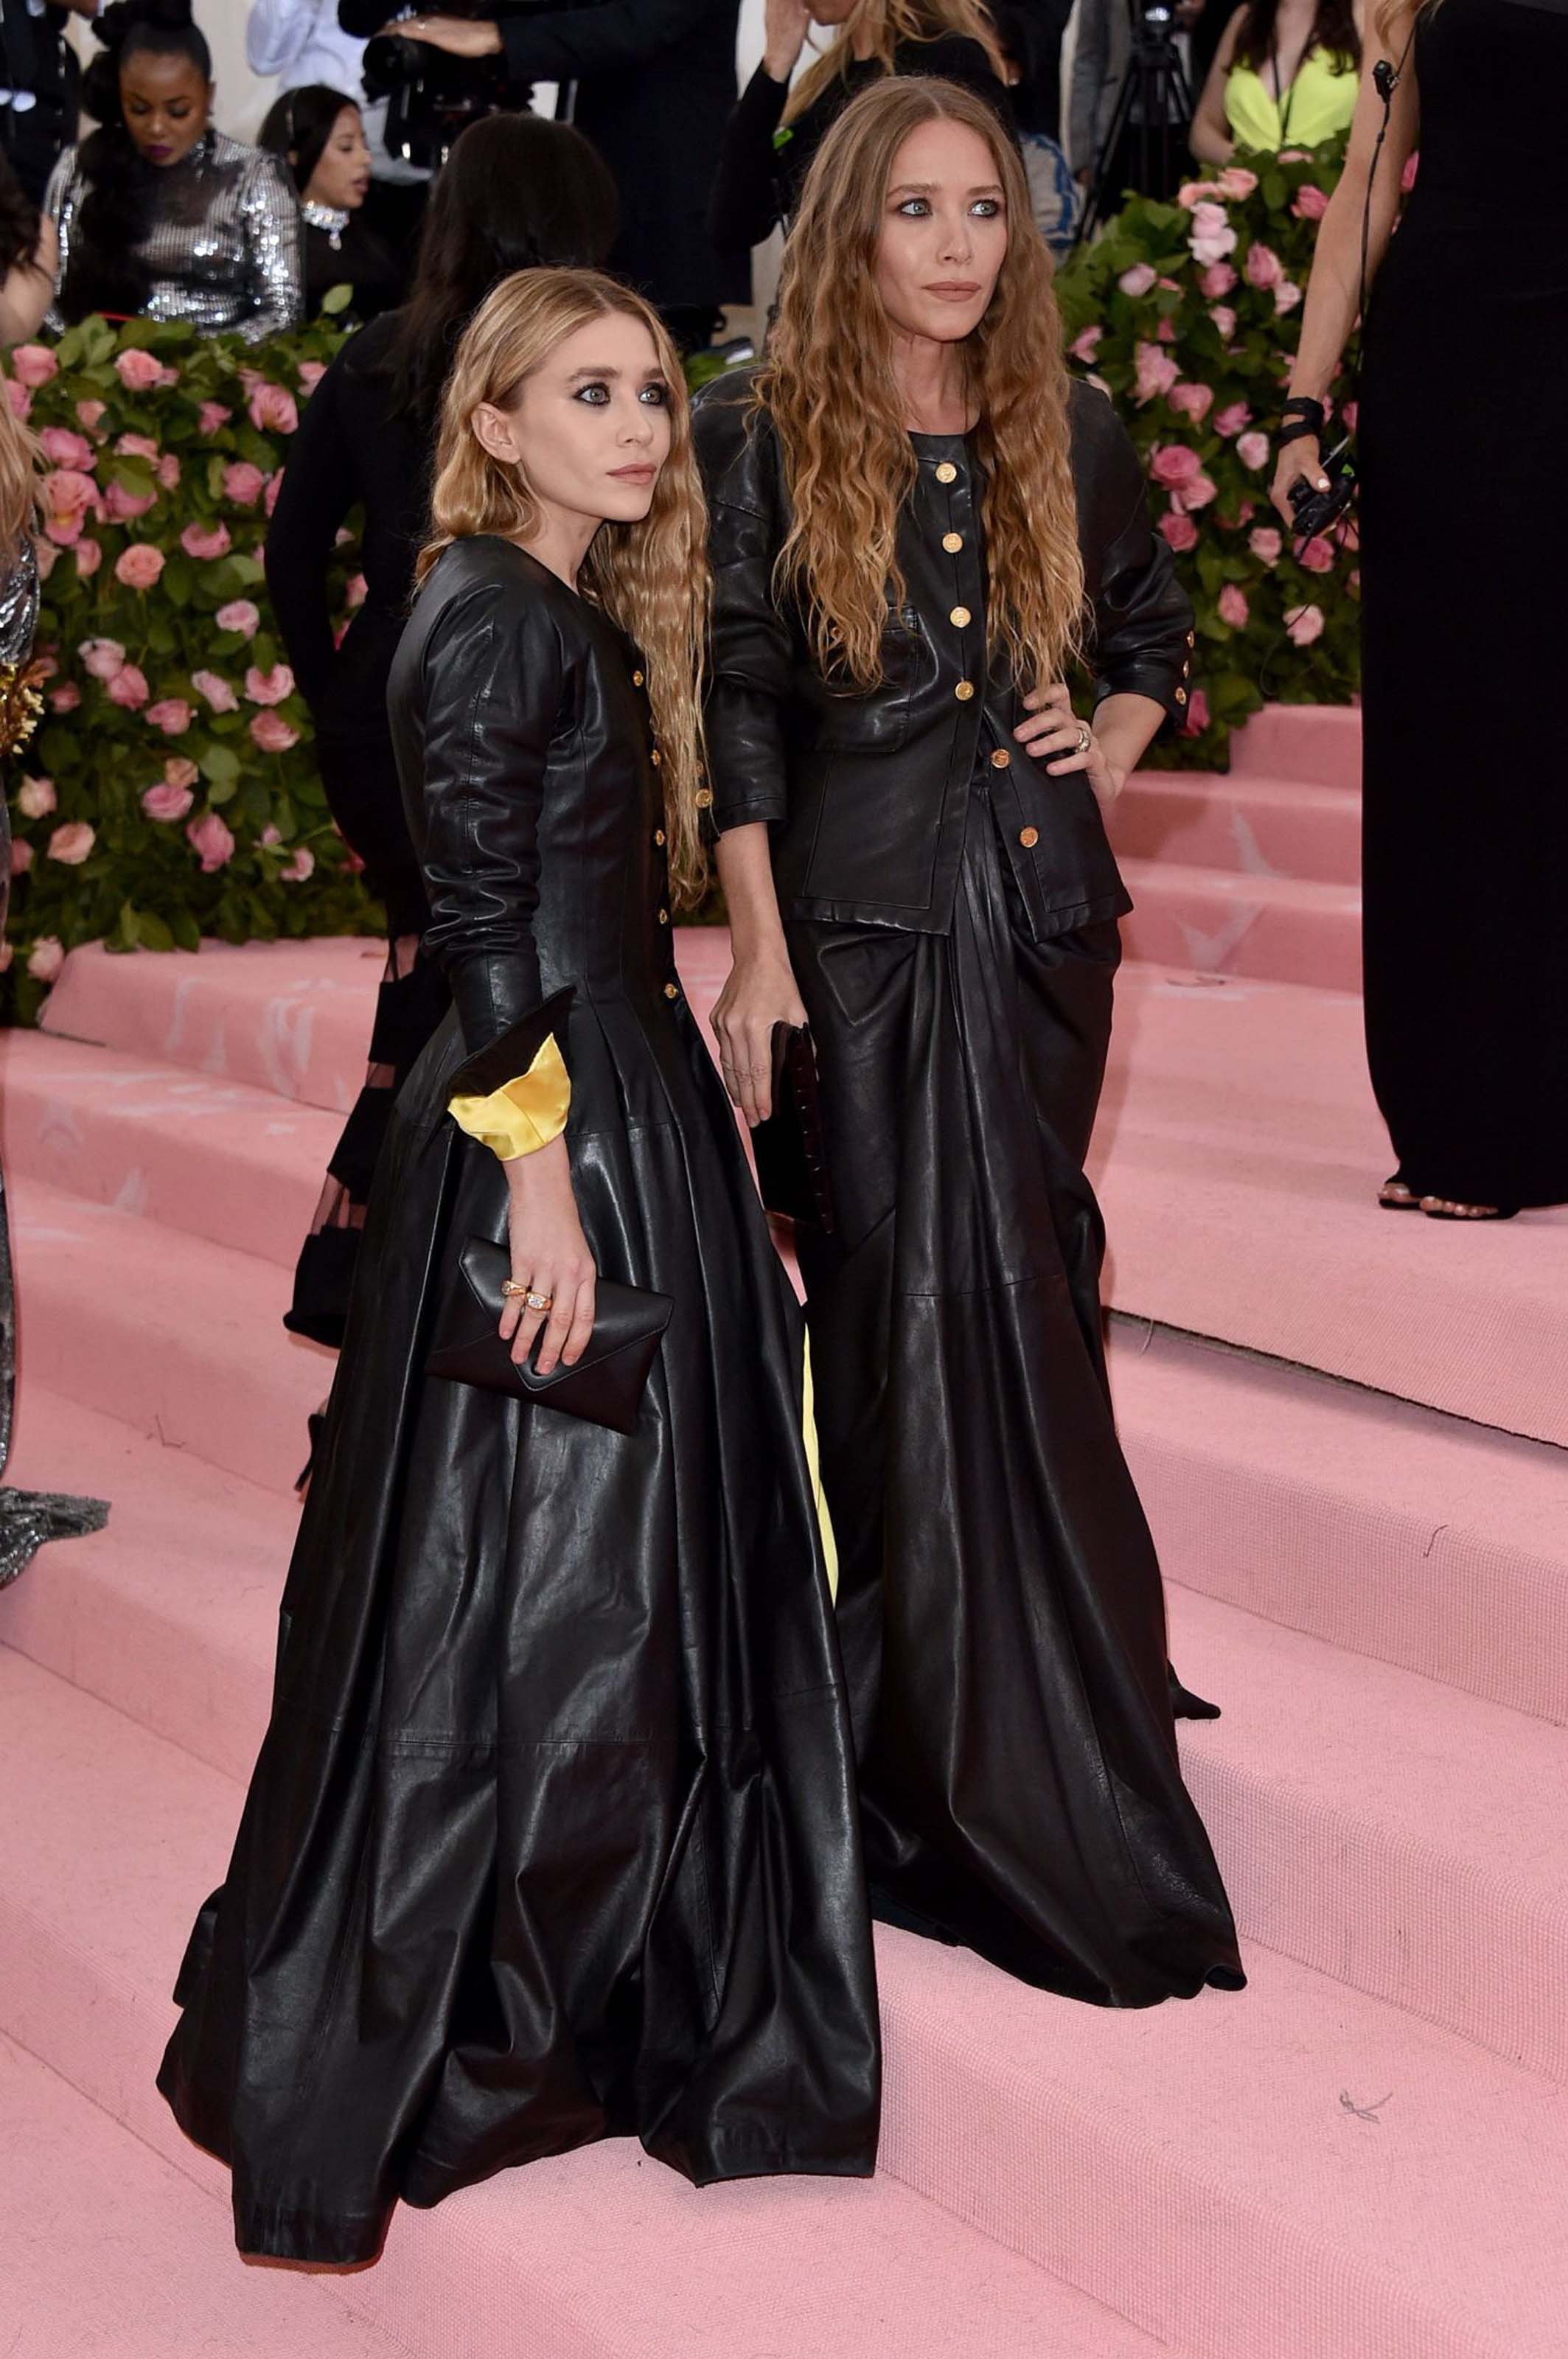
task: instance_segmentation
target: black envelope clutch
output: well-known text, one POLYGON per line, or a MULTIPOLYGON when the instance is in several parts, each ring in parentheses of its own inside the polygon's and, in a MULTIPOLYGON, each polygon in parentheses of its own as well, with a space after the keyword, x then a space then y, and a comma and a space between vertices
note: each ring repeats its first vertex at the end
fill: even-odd
POLYGON ((598 1279, 593 1331, 586 1351, 573 1367, 560 1364, 549 1376, 540 1376, 528 1362, 517 1363, 497 1331, 504 1306, 502 1285, 511 1276, 508 1250, 486 1238, 470 1237, 459 1256, 461 1279, 443 1309, 424 1372, 532 1401, 628 1435, 635 1430, 643 1390, 674 1306, 670 1297, 598 1279))
POLYGON ((814 1045, 809 1027, 778 1024, 773 1031, 773 1109, 768 1120, 758 1125, 751 1136, 760 1198, 768 1212, 811 1225, 830 1235, 835 1227, 826 1165, 814 1045))

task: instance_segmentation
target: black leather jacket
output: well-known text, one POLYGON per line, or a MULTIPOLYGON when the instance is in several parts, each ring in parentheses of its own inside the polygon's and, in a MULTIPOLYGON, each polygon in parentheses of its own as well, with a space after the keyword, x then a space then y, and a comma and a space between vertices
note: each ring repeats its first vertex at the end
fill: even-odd
MULTIPOLYGON (((772 825, 775 875, 783 916, 949 931, 970 795, 989 794, 1035 935, 1043 939, 1129 908, 1094 795, 1082 773, 1051 777, 1012 738, 1024 713, 1018 687, 985 657, 985 560, 975 467, 964 439, 916 436, 919 483, 899 520, 898 544, 908 602, 888 622, 881 687, 850 694, 830 688, 816 667, 800 614, 773 597, 773 567, 787 529, 788 501, 777 434, 753 407, 749 372, 735 372, 704 389, 695 407, 695 438, 711 507, 715 586, 714 650, 706 720, 714 826, 719 832, 758 820, 772 825)), ((1072 448, 1097 701, 1116 691, 1141 692, 1178 716, 1186 703, 1192 615, 1165 542, 1150 529, 1142 467, 1107 398, 1084 383, 1073 384, 1072 448)))

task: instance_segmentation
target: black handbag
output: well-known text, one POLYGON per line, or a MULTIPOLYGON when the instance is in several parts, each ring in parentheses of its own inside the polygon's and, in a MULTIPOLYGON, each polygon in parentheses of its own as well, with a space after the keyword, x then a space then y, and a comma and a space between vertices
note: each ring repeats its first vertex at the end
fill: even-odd
POLYGON ((425 1364, 425 1373, 520 1397, 628 1435, 635 1430, 643 1390, 674 1306, 671 1297, 601 1279, 597 1281, 593 1329, 587 1349, 573 1367, 560 1362, 549 1376, 540 1376, 530 1362, 516 1362, 497 1329, 506 1300, 501 1288, 512 1271, 507 1249, 484 1237, 470 1237, 458 1256, 462 1284, 454 1287, 439 1318, 436 1340, 425 1364))
POLYGON ((772 1037, 772 1113, 750 1135, 762 1204, 768 1213, 833 1234, 834 1215, 826 1164, 814 1044, 809 1027, 778 1024, 772 1037))

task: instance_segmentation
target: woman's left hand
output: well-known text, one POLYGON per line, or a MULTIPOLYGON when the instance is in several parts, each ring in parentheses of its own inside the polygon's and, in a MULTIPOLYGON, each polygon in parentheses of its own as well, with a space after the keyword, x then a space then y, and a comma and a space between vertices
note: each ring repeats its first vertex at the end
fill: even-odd
POLYGON ((474 20, 432 14, 394 20, 382 27, 384 33, 399 38, 410 38, 461 57, 475 59, 500 53, 503 44, 498 24, 492 20, 474 20))
POLYGON ((1105 806, 1115 800, 1125 785, 1127 771, 1111 761, 1090 723, 1080 720, 1073 710, 1070 690, 1065 683, 1060 681, 1032 691, 1023 700, 1030 717, 1013 734, 1031 757, 1042 761, 1051 776, 1083 771, 1098 800, 1105 806))

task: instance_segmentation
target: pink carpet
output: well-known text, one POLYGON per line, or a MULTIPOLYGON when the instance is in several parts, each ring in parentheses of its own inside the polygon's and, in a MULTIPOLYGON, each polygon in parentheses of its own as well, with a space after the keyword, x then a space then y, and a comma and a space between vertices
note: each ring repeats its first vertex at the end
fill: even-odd
MULTIPOLYGON (((619 2146, 505 2177, 427 2215, 399 2215, 384 2265, 346 2280, 242 2267, 228 2247, 222 2175, 181 2142, 150 2085, 191 1911, 221 1872, 261 1725, 304 1420, 328 1364, 278 1327, 293 1255, 362 1060, 379 961, 371 944, 331 943, 70 961, 42 1033, 0 1042, 5 1152, 21 1274, 24 1380, 16 1479, 101 1491, 115 1503, 107 1532, 48 1551, 0 1603, 0 2067, 7 2118, 5 2351, 134 2359, 248 2350, 749 2359, 803 2350, 824 2359, 1561 2359, 1568 2351, 1568 1218, 1470 1233, 1378 1213, 1370 1198, 1387 1160, 1363 1078, 1344 942, 1354 944, 1355 716, 1264 714, 1226 781, 1140 780, 1117 816, 1149 950, 1158 926, 1188 952, 1128 967, 1095 1170, 1113 1235, 1113 1371, 1125 1437, 1171 1579, 1174 1645, 1186 1677, 1225 1702, 1223 1721, 1182 1732, 1187 1767, 1232 1885, 1254 1981, 1248 1994, 1118 2017, 1028 1993, 969 1957, 887 1934, 879 1946, 889 2061, 884 2172, 871 2187, 759 2184, 698 2194, 619 2146)), ((723 938, 688 934, 681 962, 699 1007, 723 975, 723 938)))

